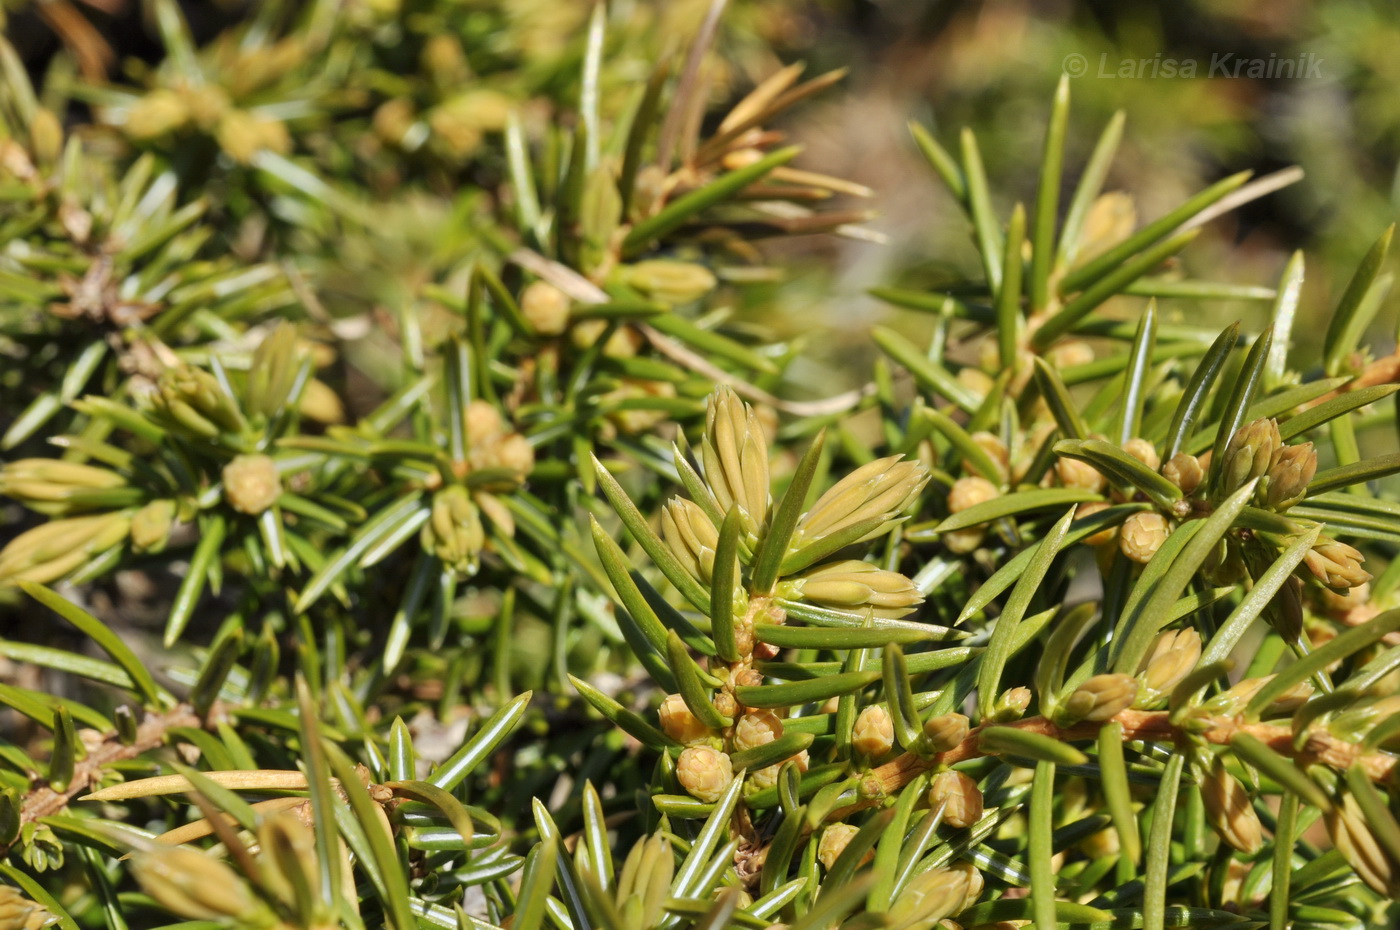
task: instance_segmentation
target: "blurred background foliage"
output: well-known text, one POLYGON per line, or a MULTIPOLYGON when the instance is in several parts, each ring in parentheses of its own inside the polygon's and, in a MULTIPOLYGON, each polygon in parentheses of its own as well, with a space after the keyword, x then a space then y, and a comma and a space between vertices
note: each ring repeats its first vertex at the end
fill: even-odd
MULTIPOLYGON (((293 767, 286 740, 316 741, 293 723, 287 669, 295 665, 337 728, 328 738, 378 747, 394 714, 408 718, 418 762, 443 762, 464 739, 467 716, 542 687, 513 754, 464 788, 483 809, 523 811, 538 796, 568 830, 584 817, 586 778, 608 775, 610 815, 651 787, 633 739, 583 711, 567 679, 576 672, 628 708, 658 696, 638 677, 585 530, 586 515, 620 525, 597 501, 587 455, 602 458, 653 514, 671 485, 670 442, 698 436, 712 382, 733 375, 768 393, 757 414, 771 433, 782 398, 822 398, 870 383, 878 352, 868 331, 878 321, 926 345, 933 322, 871 296, 871 288, 956 289, 983 276, 962 207, 935 179, 907 131, 917 121, 951 149, 962 126, 976 130, 998 218, 1034 199, 1049 102, 1071 56, 1083 56, 1065 153, 1064 203, 1103 125, 1129 111, 1096 231, 1109 242, 1229 174, 1300 166, 1308 178, 1208 223, 1167 273, 1245 287, 1277 283, 1295 249, 1309 254, 1290 364, 1318 381, 1324 323, 1371 244, 1400 211, 1400 11, 1388 2, 1089 3, 734 0, 721 23, 701 100, 689 109, 646 109, 659 60, 674 78, 710 4, 701 0, 616 0, 595 30, 591 4, 569 0, 350 0, 344 3, 138 3, 127 0, 6 0, 0 106, 7 132, 0 154, 0 425, 7 462, 67 453, 104 471, 10 471, 6 495, 23 499, 28 481, 74 489, 58 499, 4 500, 0 539, 72 519, 63 547, 17 570, 87 582, 85 604, 151 657, 165 640, 161 686, 191 692, 201 716, 221 694, 248 726, 274 733, 220 768, 293 767), (644 225, 657 198, 707 191, 757 158, 783 160, 787 142, 804 146, 785 181, 796 207, 771 215, 717 194, 700 229, 644 225), (844 79, 776 110, 742 146, 725 133, 744 96, 791 62, 807 61, 804 80, 849 68, 844 79), (591 183, 599 151, 625 165, 633 124, 648 147, 679 139, 678 165, 615 187, 591 183), (1318 78, 1219 77, 1213 58, 1313 57, 1318 78), (1196 78, 1100 76, 1127 61, 1195 61, 1196 78), (712 360, 703 373, 677 362, 677 346, 712 360), (511 260, 521 243, 554 265, 511 260), (612 241, 627 221, 649 235, 612 241), (497 312, 480 331, 483 294, 497 312)), ((10 587, 0 609, 25 642, 3 670, 22 689, 65 694, 73 679, 40 671, 30 644, 93 651, 10 587)), ((829 453, 842 467, 864 464, 901 439, 892 390, 884 383, 829 453)), ((1160 300, 1159 325, 1261 330, 1269 302, 1160 300)), ((773 475, 787 480, 819 415, 779 432, 773 475)), ((58 746, 60 721, 22 725, 16 744, 58 746)), ((1383 356, 1395 346, 1392 314, 1382 313, 1362 344, 1383 356)), ((955 616, 972 583, 951 571, 937 609, 955 616)), ((1099 314, 1136 321, 1147 299, 1114 297, 1099 314)), ((216 765, 219 746, 190 725, 184 738, 216 765)), ((938 519, 953 477, 942 473, 930 498, 938 519)), ((31 870, 57 845, 28 836, 31 870)), ((529 841, 549 832, 523 818, 511 826, 529 841)), ((104 665, 108 685, 134 683, 104 665)), ((628 841, 652 824, 623 826, 628 841)))

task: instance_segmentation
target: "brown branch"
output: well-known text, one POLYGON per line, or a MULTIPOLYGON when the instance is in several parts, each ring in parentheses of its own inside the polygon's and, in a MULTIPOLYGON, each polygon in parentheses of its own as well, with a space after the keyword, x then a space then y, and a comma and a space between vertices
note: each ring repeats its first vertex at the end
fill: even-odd
MULTIPOLYGON (((1321 731, 1309 735, 1301 750, 1295 748, 1290 727, 1262 723, 1246 724, 1233 718, 1213 717, 1196 720, 1209 726, 1197 736, 1211 743, 1227 745, 1234 734, 1243 732, 1255 737, 1279 754, 1303 764, 1321 764, 1344 771, 1359 762, 1373 781, 1386 783, 1396 774, 1398 758, 1386 753, 1365 753, 1358 746, 1321 731)), ((1123 726, 1123 739, 1179 743, 1186 739, 1188 732, 1170 723, 1168 712, 1124 710, 1109 721, 1082 723, 1064 729, 1043 717, 1033 717, 1003 725, 1069 742, 1093 739, 1105 722, 1117 722, 1123 726)), ((875 769, 873 773, 887 793, 897 790, 925 771, 989 755, 979 745, 980 727, 972 730, 958 746, 927 759, 907 753, 875 769)))
MULTIPOLYGON (((61 812, 75 798, 100 780, 104 768, 118 762, 130 760, 164 744, 168 730, 178 727, 200 727, 204 723, 188 704, 181 704, 162 714, 148 714, 138 726, 134 741, 129 744, 123 743, 115 732, 104 735, 100 743, 89 751, 87 757, 76 764, 73 776, 66 789, 59 791, 46 784, 34 788, 21 800, 20 826, 61 812)), ((9 846, 0 843, 0 857, 8 852, 9 846)))

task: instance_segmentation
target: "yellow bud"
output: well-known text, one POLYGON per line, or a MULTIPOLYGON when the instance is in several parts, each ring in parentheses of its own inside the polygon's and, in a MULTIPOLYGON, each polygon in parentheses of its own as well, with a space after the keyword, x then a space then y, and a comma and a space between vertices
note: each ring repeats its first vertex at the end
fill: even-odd
POLYGON ((1200 658, 1202 647, 1200 635, 1193 628, 1162 633, 1158 637, 1139 677, 1142 684, 1142 692, 1134 705, 1141 707, 1148 706, 1167 694, 1189 674, 1200 658))
POLYGON ((961 713, 949 713, 944 715, 931 717, 923 724, 923 732, 931 751, 939 753, 951 750, 959 745, 966 739, 970 729, 969 719, 961 713))
POLYGON ((1229 441, 1221 465, 1222 493, 1228 494, 1266 473, 1282 443, 1276 421, 1271 418, 1263 418, 1252 422, 1236 431, 1229 441))
POLYGON ((1359 805, 1351 794, 1347 792, 1334 806, 1332 810, 1324 813, 1324 821, 1333 844, 1368 886, 1390 899, 1400 897, 1400 873, 1397 869, 1398 864, 1377 840, 1359 805))
POLYGON ((1076 690, 1059 710, 1057 720, 1063 727, 1081 721, 1100 722, 1105 721, 1131 706, 1138 694, 1139 684, 1135 678, 1124 674, 1108 673, 1094 676, 1088 679, 1076 690))
MULTIPOLYGON (((1084 519, 1109 509, 1110 505, 1106 502, 1096 501, 1091 501, 1078 504, 1076 508, 1075 520, 1084 519)), ((1087 537, 1082 542, 1086 545, 1096 547, 1112 543, 1118 531, 1116 527, 1110 526, 1087 537)))
POLYGON ((884 705, 876 704, 863 708, 854 725, 852 743, 857 752, 872 760, 880 759, 892 750, 894 742, 893 725, 888 711, 884 705))
POLYGON ((1033 695, 1028 687, 1018 686, 1006 690, 998 697, 994 705, 993 721, 997 723, 1005 723, 1021 718, 1029 706, 1033 695))
POLYGON ((943 823, 958 829, 966 828, 981 819, 983 812, 983 800, 981 792, 974 780, 961 772, 951 770, 940 773, 933 778, 928 794, 928 800, 931 810, 943 809, 943 823))
POLYGON ((63 132, 61 124, 52 110, 42 106, 34 107, 29 127, 29 132, 32 149, 37 159, 42 163, 54 163, 62 153, 63 143, 63 132))
MULTIPOLYGON (((971 439, 997 464, 1001 481, 1007 477, 1010 461, 1010 455, 1006 444, 996 435, 986 431, 979 431, 971 434, 971 439)), ((964 459, 964 468, 967 468, 967 463, 964 459)))
POLYGON ((922 595, 908 578, 900 573, 886 570, 862 561, 848 560, 826 565, 785 581, 780 592, 787 599, 798 599, 838 609, 873 608, 875 616, 895 618, 908 614, 922 602, 922 595))
POLYGON ((1184 494, 1190 495, 1199 487, 1204 477, 1204 470, 1199 460, 1195 456, 1184 453, 1178 453, 1161 468, 1162 475, 1182 490, 1184 494))
POLYGON ((1311 442, 1298 445, 1281 446, 1274 455, 1267 472, 1267 483, 1264 494, 1264 503, 1267 508, 1277 511, 1285 510, 1302 500, 1309 484, 1315 476, 1318 464, 1317 454, 1311 442))
POLYGON ((144 890, 163 907, 182 917, 199 920, 245 919, 253 915, 258 908, 256 901, 246 884, 232 869, 210 856, 186 847, 159 847, 132 854, 131 870, 144 890))
POLYGON ((728 387, 721 387, 712 394, 707 402, 705 431, 700 450, 707 483, 723 513, 737 506, 745 531, 754 532, 766 522, 770 497, 768 447, 767 438, 755 412, 728 387))
POLYGON ((282 486, 275 462, 267 455, 238 455, 225 466, 222 473, 225 499, 233 509, 248 515, 258 515, 270 508, 282 494, 282 486))
POLYGON ((1304 558, 1305 565, 1322 584, 1334 590, 1342 591, 1369 582, 1372 576, 1359 566, 1366 559, 1358 549, 1325 536, 1321 536, 1304 558))
POLYGON ((947 499, 948 507, 951 513, 958 513, 977 505, 996 498, 1000 495, 999 489, 987 479, 973 476, 961 478, 954 483, 947 499))
POLYGON ((626 268, 626 278, 630 285, 650 297, 671 305, 688 304, 703 297, 716 287, 717 279, 709 270, 698 264, 667 259, 653 259, 637 263, 626 268))
POLYGON ((1130 515, 1120 529, 1119 538, 1120 551, 1131 560, 1144 564, 1148 563, 1164 543, 1171 531, 1170 524, 1161 514, 1154 512, 1141 512, 1130 515))
POLYGON ((125 128, 128 135, 139 140, 149 140, 163 136, 185 125, 190 120, 190 113, 183 99, 173 91, 166 89, 156 89, 133 104, 127 113, 125 128))
POLYGON ((1090 464, 1075 459, 1062 457, 1056 461, 1054 468, 1061 485, 1070 488, 1079 488, 1096 492, 1102 491, 1106 485, 1106 478, 1090 464))
POLYGON ((1152 442, 1142 438, 1133 438, 1123 445, 1123 451, 1142 462, 1149 470, 1156 472, 1161 464, 1160 456, 1152 442))
POLYGON ((712 803, 719 799, 734 778, 730 757, 724 753, 702 745, 684 749, 677 761, 676 774, 681 785, 689 794, 701 801, 712 803))
POLYGON ((711 577, 718 540, 718 532, 711 520, 699 506, 688 500, 673 497, 663 508, 661 516, 661 536, 666 545, 692 576, 701 582, 708 583, 711 577))
POLYGON ((174 521, 176 506, 173 500, 163 499, 150 502, 137 511, 133 517, 130 529, 131 542, 135 550, 141 552, 160 552, 165 546, 174 521))
POLYGON ((40 930, 57 922, 57 917, 35 902, 23 896, 20 891, 10 886, 0 886, 0 930, 40 930))
POLYGON ((489 444, 501 436, 505 431, 505 424, 500 412, 494 404, 480 400, 473 400, 467 406, 463 415, 467 444, 472 447, 489 444))
POLYGON ((1216 758, 1201 780, 1200 788, 1207 819, 1223 840, 1235 849, 1247 854, 1256 853, 1262 846, 1262 827, 1248 794, 1243 785, 1226 771, 1222 762, 1216 758))
POLYGON ((904 930, 933 930, 941 921, 958 913, 963 907, 971 887, 970 876, 964 870, 949 868, 934 868, 917 875, 908 882, 904 891, 894 903, 888 914, 889 925, 904 930))
POLYGON ((542 335, 553 336, 564 332, 569 323, 571 307, 570 299, 560 289, 545 281, 534 281, 523 290, 520 299, 521 313, 536 331, 542 335))
POLYGON ((680 694, 667 695, 659 710, 661 728, 666 735, 683 744, 690 744, 709 739, 714 733, 694 715, 680 694))
POLYGON ((1045 358, 1055 369, 1062 369, 1090 363, 1094 361, 1095 356, 1092 348, 1089 344, 1081 340, 1067 340, 1058 343, 1045 352, 1045 358))
POLYGON ((439 491, 434 496, 430 519, 423 527, 420 544, 437 558, 460 574, 469 575, 476 571, 481 550, 485 547, 485 533, 478 508, 465 488, 454 484, 439 491))
POLYGON ((771 710, 759 709, 745 714, 736 722, 733 735, 733 743, 735 751, 742 751, 752 749, 774 741, 783 735, 783 723, 771 710))
POLYGON ((518 433, 512 433, 502 438, 494 447, 495 466, 511 470, 519 481, 524 481, 533 470, 535 462, 533 447, 525 437, 518 433))
POLYGON ((818 848, 817 857, 826 869, 831 869, 850 842, 859 832, 858 828, 852 825, 844 823, 833 823, 828 825, 823 829, 818 848))

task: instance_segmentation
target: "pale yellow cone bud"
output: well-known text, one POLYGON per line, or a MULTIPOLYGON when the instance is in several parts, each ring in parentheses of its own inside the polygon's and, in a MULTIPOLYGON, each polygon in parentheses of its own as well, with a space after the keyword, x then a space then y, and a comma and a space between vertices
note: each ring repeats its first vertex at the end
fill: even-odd
POLYGON ((159 552, 164 549, 174 522, 176 507, 175 500, 163 499, 150 502, 138 510, 132 518, 130 533, 133 548, 139 552, 159 552))
POLYGON ((950 713, 943 715, 930 717, 923 725, 923 733, 931 751, 937 753, 947 752, 961 744, 967 737, 970 730, 970 721, 965 715, 958 713, 950 713))
POLYGON ((663 507, 661 515, 661 536, 667 546, 691 576, 705 584, 711 579, 719 536, 718 531, 711 520, 700 507, 691 501, 681 498, 674 498, 663 507))
POLYGON ((140 99, 128 109, 124 127, 127 134, 136 140, 149 140, 159 138, 185 125, 190 119, 189 111, 183 99, 174 91, 166 89, 156 89, 140 99))
POLYGON ((290 147, 290 136, 285 125, 281 121, 259 116, 248 111, 235 109, 226 113, 219 122, 215 132, 215 137, 221 149, 234 161, 243 165, 250 164, 259 152, 266 150, 284 154, 290 147))
POLYGON ((53 111, 44 106, 34 107, 31 117, 29 132, 33 152, 41 163, 52 163, 60 156, 63 146, 63 131, 61 123, 53 111))
MULTIPOLYGON (((1005 480, 1008 474, 1010 459, 1009 451, 1005 443, 995 434, 985 431, 979 431, 972 434, 971 438, 978 446, 982 448, 999 468, 1001 480, 1005 480)), ((963 465, 966 469, 966 461, 963 465)))
POLYGON ((1201 781, 1200 788, 1207 820, 1224 841, 1235 849, 1247 854, 1253 854, 1262 847, 1262 826, 1243 785, 1227 772, 1220 759, 1215 759, 1201 781))
POLYGON ((192 121, 201 129, 207 132, 214 129, 228 113, 232 104, 229 95, 222 87, 209 83, 202 83, 194 85, 186 85, 182 90, 182 96, 189 110, 192 121))
POLYGON ((1400 866, 1377 840, 1360 806, 1349 793, 1343 795, 1330 812, 1325 812, 1323 818, 1334 846, 1369 887, 1389 898, 1400 897, 1400 866))
POLYGON ((1019 719, 1024 715, 1030 704, 1033 696, 1029 688, 1021 686, 1008 689, 1001 694, 994 703, 993 716, 993 721, 997 723, 1004 723, 1019 719))
POLYGON ((554 336, 563 333, 568 326, 570 317, 571 303, 567 295, 550 283, 543 281, 535 281, 528 285, 523 291, 520 297, 520 308, 522 315, 540 335, 554 336))
POLYGON ((523 482, 533 470, 535 462, 535 454, 532 446, 524 436, 518 433, 511 433, 498 441, 492 449, 495 467, 506 469, 513 473, 517 480, 523 482))
POLYGON ((1202 645, 1199 633, 1192 628, 1161 633, 1146 660, 1139 678, 1143 688, 1134 706, 1144 707, 1149 706, 1168 694, 1189 674, 1200 658, 1202 645))
POLYGON ((975 781, 961 772, 950 770, 934 775, 928 794, 928 802, 932 810, 943 807, 943 824, 959 829, 967 827, 981 819, 983 812, 983 801, 982 794, 975 781))
POLYGON ((1057 721, 1064 727, 1081 721, 1098 722, 1106 721, 1131 706, 1138 694, 1139 682, 1131 676, 1114 673, 1106 673, 1089 678, 1077 688, 1057 713, 1057 721))
MULTIPOLYGON (((602 351, 605 357, 619 359, 634 357, 642 344, 642 339, 632 326, 618 326, 607 339, 602 351)), ((584 350, 592 346, 603 338, 608 329, 608 321, 596 319, 579 320, 570 330, 570 339, 578 349, 584 350)))
POLYGON ((396 98, 385 102, 376 109, 372 118, 372 126, 375 133, 384 143, 396 146, 404 144, 405 138, 414 125, 416 114, 413 102, 405 98, 396 98))
POLYGON ((981 545, 985 538, 985 529, 979 526, 944 532, 939 539, 951 553, 960 555, 975 551, 981 545))
POLYGON ((1154 444, 1144 438, 1132 438, 1122 446, 1124 451, 1144 464, 1149 470, 1156 472, 1161 465, 1161 460, 1154 444))
POLYGON ((496 406, 488 401, 474 400, 468 404, 463 414, 465 438, 469 447, 483 446, 494 442, 506 432, 505 424, 500 412, 496 406))
POLYGON ((1282 446, 1277 450, 1268 469, 1263 503, 1269 510, 1284 511, 1302 500, 1317 471, 1318 459, 1312 443, 1308 442, 1298 445, 1282 446))
POLYGON ((659 710, 660 727, 666 735, 683 744, 693 744, 710 738, 714 733, 711 729, 695 717, 680 694, 667 695, 659 710))
POLYGON ((10 886, 0 886, 0 930, 40 930, 57 922, 57 917, 35 902, 27 898, 18 890, 10 886))
POLYGON ((1000 495, 999 489, 990 481, 982 477, 972 476, 961 478, 954 482, 947 499, 948 508, 951 513, 958 513, 977 505, 996 498, 1000 495))
POLYGON ((766 767, 748 772, 746 776, 744 789, 746 794, 749 794, 776 786, 782 767, 784 763, 778 763, 766 767))
POLYGON ((1106 486, 1106 479, 1098 470, 1088 463, 1062 456, 1055 463, 1054 470, 1061 484, 1068 488, 1079 488, 1096 492, 1102 491, 1106 486))
POLYGON ((267 455, 238 455, 225 466, 222 473, 225 499, 232 508, 244 514, 258 515, 273 506, 282 493, 281 481, 275 462, 267 455))
POLYGON ((687 304, 700 299, 712 291, 718 283, 714 274, 701 265, 669 259, 654 259, 639 262, 624 269, 628 284, 655 300, 672 305, 687 304))
MULTIPOLYGON (((1118 532, 1118 528, 1110 526, 1091 535, 1082 540, 1083 544, 1093 547, 1108 545, 1113 542, 1118 532)), ((1091 501, 1078 504, 1076 508, 1075 520, 1089 518, 1110 508, 1110 504, 1100 501, 1091 501)))
POLYGON ((64 501, 73 491, 113 489, 125 486, 127 482, 121 475, 105 468, 55 459, 28 458, 13 461, 0 468, 0 495, 8 496, 25 503, 64 501))
POLYGON ((1205 472, 1199 460, 1195 456, 1185 453, 1178 453, 1161 467, 1161 474, 1178 487, 1188 496, 1195 492, 1204 479, 1205 472))
POLYGON ((793 543, 794 547, 832 535, 852 526, 874 520, 882 521, 856 541, 866 541, 882 534, 902 519, 901 514, 913 502, 928 480, 928 469, 920 462, 889 456, 863 465, 848 475, 820 497, 812 507, 799 521, 793 543))
POLYGON ((1090 363, 1094 361, 1095 356, 1092 348, 1088 343, 1081 340, 1066 340, 1056 344, 1045 352, 1045 358, 1056 370, 1090 363))
POLYGON ((479 554, 485 546, 485 532, 478 508, 465 488, 458 485, 453 485, 439 491, 434 495, 431 516, 421 532, 421 542, 424 548, 453 570, 464 575, 474 573, 479 561, 479 554))
POLYGON ((199 920, 249 919, 258 909, 257 902, 247 885, 232 869, 208 855, 186 847, 151 848, 132 855, 131 870, 145 892, 166 909, 182 917, 199 920))
POLYGON ((1120 551, 1131 560, 1144 564, 1148 563, 1166 540, 1171 531, 1170 524, 1164 516, 1155 512, 1139 512, 1129 516, 1122 526, 1119 535, 1120 551))
POLYGON ((980 398, 984 398, 995 388, 995 381, 991 376, 980 370, 969 366, 959 370, 955 377, 957 381, 980 398))
POLYGON ((823 830, 819 841, 817 857, 824 867, 829 870, 835 863, 854 837, 859 833, 858 827, 844 823, 833 823, 827 825, 823 830))
MULTIPOLYGON (((676 386, 669 382, 644 379, 622 378, 620 387, 599 397, 599 406, 610 405, 629 400, 662 398, 668 399, 677 397, 676 386)), ((608 421, 616 426, 620 432, 630 435, 649 433, 668 420, 668 414, 662 409, 634 409, 613 406, 607 415, 608 421)))
POLYGON ((720 798, 733 779, 733 769, 728 755, 708 747, 699 746, 686 748, 677 760, 676 775, 681 785, 690 795, 706 803, 713 803, 720 798))
POLYGON ((1304 558, 1304 564, 1323 585, 1338 591, 1344 590, 1369 582, 1372 576, 1359 566, 1365 559, 1363 554, 1353 547, 1323 535, 1304 558))
MULTIPOLYGON (((960 860, 948 868, 960 872, 966 876, 968 883, 968 888, 958 912, 965 910, 978 902, 985 888, 985 881, 980 871, 971 863, 964 860, 960 860)), ((944 920, 945 927, 952 922, 944 920)))
POLYGON ((783 725, 781 719, 770 710, 758 709, 745 714, 736 722, 733 734, 733 743, 735 750, 742 751, 756 748, 774 741, 783 735, 783 725))
MULTIPOLYGON (((304 887, 315 887, 319 870, 319 861, 316 854, 314 831, 295 814, 289 811, 283 811, 264 818, 258 828, 259 858, 270 866, 263 870, 263 884, 290 909, 296 906, 295 888, 298 883, 304 887)), ((309 918, 312 914, 300 915, 309 918)))
POLYGON ((733 719, 739 712, 739 706, 737 701, 732 694, 727 691, 721 691, 716 693, 712 700, 716 709, 721 715, 733 719))
POLYGON ((881 758, 892 750, 894 742, 893 724, 888 711, 884 705, 876 704, 863 708, 854 724, 852 745, 857 752, 872 760, 881 758))
POLYGON ((756 413, 729 388, 721 387, 710 396, 707 405, 705 433, 701 443, 701 454, 706 480, 722 512, 738 507, 744 528, 751 533, 756 532, 766 521, 770 499, 768 442, 756 413))
POLYGON ((847 610, 871 607, 877 617, 896 618, 911 613, 924 599, 911 580, 900 573, 886 570, 866 562, 848 560, 825 565, 785 581, 780 589, 780 595, 790 600, 801 600, 836 609, 847 610))
POLYGON ((932 930, 944 919, 955 915, 962 909, 971 888, 970 878, 965 871, 952 868, 934 868, 917 875, 908 882, 903 893, 899 895, 888 913, 888 925, 906 930, 932 930))
POLYGON ((0 553, 0 582, 30 581, 45 584, 65 576, 93 557, 121 542, 128 534, 131 521, 125 512, 114 511, 103 514, 55 520, 26 531, 13 539, 0 553))
POLYGON ((1221 471, 1222 493, 1227 495, 1254 479, 1266 474, 1275 455, 1282 444, 1276 420, 1264 417, 1240 428, 1229 441, 1224 454, 1221 471))

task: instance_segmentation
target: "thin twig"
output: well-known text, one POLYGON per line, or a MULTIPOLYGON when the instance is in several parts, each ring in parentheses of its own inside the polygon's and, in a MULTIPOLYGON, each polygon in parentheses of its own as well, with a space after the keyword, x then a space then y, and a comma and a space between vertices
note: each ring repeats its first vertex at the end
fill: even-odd
MULTIPOLYGON (((1209 726, 1197 735, 1209 742, 1226 746, 1235 734, 1243 732, 1255 737, 1279 754, 1306 764, 1322 764, 1343 771, 1359 762, 1373 781, 1385 783, 1395 773, 1398 759, 1394 756, 1381 752, 1366 753, 1354 744, 1334 737, 1325 731, 1311 733, 1301 749, 1295 749, 1291 727, 1261 723, 1247 724, 1233 718, 1218 717, 1202 720, 1209 726)), ((1093 739, 1104 724, 1115 721, 1123 726, 1123 739, 1178 743, 1186 738, 1187 732, 1170 723, 1169 712, 1125 710, 1107 721, 1079 724, 1063 729, 1044 717, 1033 717, 1009 723, 1005 726, 1068 742, 1093 739)), ((979 744, 980 727, 972 730, 958 746, 927 759, 907 753, 873 771, 887 793, 896 791, 924 771, 989 755, 979 744)))
MULTIPOLYGON (((162 745, 169 730, 181 727, 200 727, 204 722, 189 704, 181 704, 161 714, 148 714, 138 726, 135 738, 130 744, 123 743, 115 732, 104 735, 100 744, 89 751, 87 757, 76 764, 72 778, 64 790, 58 791, 45 784, 34 789, 21 801, 20 826, 59 813, 76 797, 98 782, 105 768, 115 763, 133 759, 162 745)), ((0 857, 7 853, 10 845, 0 843, 0 857)))

